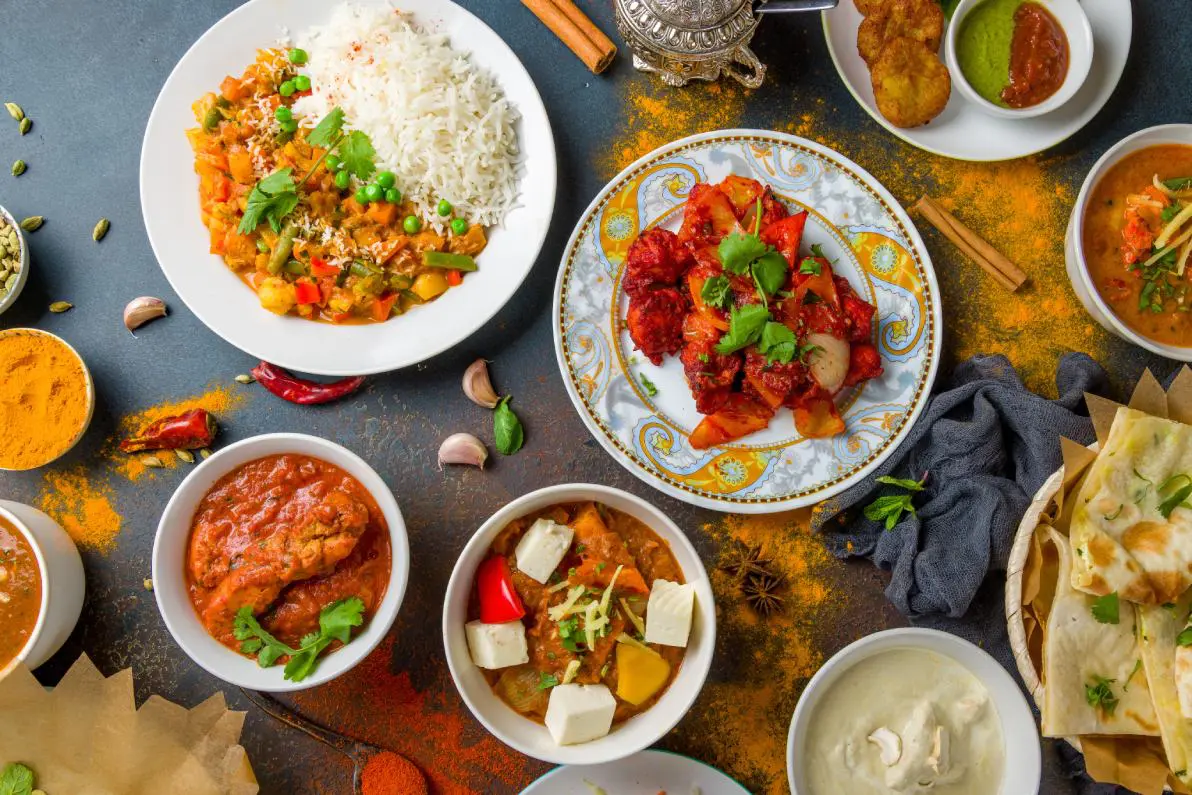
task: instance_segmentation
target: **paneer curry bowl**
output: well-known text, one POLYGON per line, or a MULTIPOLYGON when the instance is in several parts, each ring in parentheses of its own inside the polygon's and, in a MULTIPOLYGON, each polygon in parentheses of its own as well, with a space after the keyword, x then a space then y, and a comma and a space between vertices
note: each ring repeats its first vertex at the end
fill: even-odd
POLYGON ((351 668, 377 645, 395 619, 408 575, 408 544, 400 512, 384 481, 363 461, 339 445, 295 433, 258 436, 227 447, 204 462, 182 483, 163 514, 154 548, 154 588, 162 615, 175 639, 202 668, 235 685, 273 691, 297 690, 323 683, 351 668))
POLYGON ((714 603, 707 577, 693 548, 676 526, 652 506, 627 493, 601 486, 571 485, 546 488, 516 500, 489 520, 470 541, 450 579, 444 616, 444 637, 453 678, 473 713, 501 740, 528 755, 551 762, 589 764, 613 760, 647 747, 672 728, 692 704, 707 674, 714 644, 714 603))

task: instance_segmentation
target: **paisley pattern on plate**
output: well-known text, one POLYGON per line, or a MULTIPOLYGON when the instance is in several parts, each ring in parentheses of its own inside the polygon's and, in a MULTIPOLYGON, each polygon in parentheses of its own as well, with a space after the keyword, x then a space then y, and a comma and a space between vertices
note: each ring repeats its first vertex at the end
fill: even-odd
POLYGON ((584 213, 564 254, 554 301, 556 349, 567 390, 591 433, 612 455, 638 477, 676 498, 709 508, 744 513, 773 512, 815 503, 847 488, 879 464, 903 438, 927 400, 941 351, 941 313, 939 291, 928 255, 904 211, 872 177, 844 157, 818 144, 781 133, 741 130, 702 134, 670 144, 644 157, 612 181, 584 213), (718 182, 731 172, 767 183, 792 210, 809 210, 803 249, 817 242, 861 296, 878 307, 874 334, 886 369, 883 376, 837 397, 847 430, 833 439, 806 439, 796 432, 790 410, 782 409, 767 429, 725 447, 692 450, 686 438, 700 420, 676 356, 656 367, 637 354, 623 323, 628 303, 620 284, 628 248, 642 230, 659 225, 676 231, 682 219, 682 207, 693 185, 700 181, 718 182))

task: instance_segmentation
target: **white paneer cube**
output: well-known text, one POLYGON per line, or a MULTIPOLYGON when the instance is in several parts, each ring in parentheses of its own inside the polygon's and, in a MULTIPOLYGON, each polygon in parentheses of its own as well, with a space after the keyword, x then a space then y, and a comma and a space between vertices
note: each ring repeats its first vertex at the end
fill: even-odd
POLYGON ((608 687, 602 684, 590 685, 567 684, 555 686, 551 689, 545 721, 546 726, 557 744, 564 745, 583 743, 603 737, 610 731, 616 707, 616 702, 608 687))
POLYGON ((653 582, 647 604, 645 641, 649 643, 680 647, 687 647, 692 620, 695 595, 695 588, 693 584, 682 584, 660 579, 653 582))
POLYGON ((497 624, 487 624, 477 620, 465 624, 466 637, 472 661, 479 667, 489 669, 498 669, 526 663, 529 659, 525 628, 520 620, 497 624))
POLYGON ((539 518, 521 538, 515 550, 516 565, 518 570, 540 583, 545 584, 563 559, 570 547, 574 534, 572 528, 557 523, 549 519, 539 518))

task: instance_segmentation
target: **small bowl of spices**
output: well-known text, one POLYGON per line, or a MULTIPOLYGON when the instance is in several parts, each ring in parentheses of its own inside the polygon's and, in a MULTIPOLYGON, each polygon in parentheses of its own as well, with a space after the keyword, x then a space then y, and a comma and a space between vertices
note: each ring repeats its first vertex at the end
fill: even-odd
POLYGON ((0 206, 0 315, 12 306, 23 289, 28 277, 29 254, 25 239, 17 221, 4 207, 0 206))
POLYGON ((0 331, 0 429, 0 470, 21 471, 46 465, 66 454, 85 433, 93 414, 95 395, 92 378, 82 358, 74 348, 57 336, 37 329, 19 328, 0 331))
POLYGON ((945 58, 960 92, 968 100, 990 114, 1005 118, 1030 118, 1048 113, 1067 103, 1084 84, 1092 66, 1094 41, 1091 26, 1079 0, 960 0, 945 37, 945 58))

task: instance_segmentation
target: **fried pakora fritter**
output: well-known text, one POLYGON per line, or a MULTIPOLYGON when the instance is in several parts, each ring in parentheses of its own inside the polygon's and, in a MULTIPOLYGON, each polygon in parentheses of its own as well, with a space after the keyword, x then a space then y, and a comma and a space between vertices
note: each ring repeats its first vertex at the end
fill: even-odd
POLYGON ((889 3, 891 0, 854 0, 854 4, 858 12, 867 17, 871 15, 889 3))
MULTIPOLYGON (((904 37, 923 42, 933 53, 938 51, 945 24, 944 14, 936 0, 886 0, 872 9, 858 29, 857 43, 859 54, 871 68, 880 55, 886 43, 895 38, 904 37)), ((873 0, 868 0, 867 5, 873 4, 873 0)))
POLYGON ((926 124, 940 114, 947 104, 951 89, 950 73, 935 51, 921 41, 907 37, 897 37, 887 42, 871 68, 872 85, 878 110, 895 126, 906 128, 926 124))

